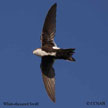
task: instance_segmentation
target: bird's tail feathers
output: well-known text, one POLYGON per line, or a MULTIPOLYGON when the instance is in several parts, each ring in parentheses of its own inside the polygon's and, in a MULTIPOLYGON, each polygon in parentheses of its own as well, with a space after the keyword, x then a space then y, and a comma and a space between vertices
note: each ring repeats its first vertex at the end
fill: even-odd
POLYGON ((57 58, 62 59, 68 60, 71 61, 75 61, 75 59, 71 56, 75 53, 74 50, 76 49, 72 48, 68 48, 70 49, 60 49, 57 54, 57 58))
POLYGON ((73 48, 69 48, 71 49, 65 49, 66 55, 67 53, 67 58, 66 59, 70 61, 75 61, 75 59, 71 56, 75 53, 74 50, 76 49, 73 48))

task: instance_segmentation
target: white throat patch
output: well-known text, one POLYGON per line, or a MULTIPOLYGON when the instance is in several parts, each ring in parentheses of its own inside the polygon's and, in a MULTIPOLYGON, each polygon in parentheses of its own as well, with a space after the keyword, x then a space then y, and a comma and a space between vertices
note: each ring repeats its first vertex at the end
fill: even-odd
POLYGON ((39 48, 39 49, 34 50, 33 53, 34 54, 38 56, 42 56, 40 57, 45 56, 56 56, 56 52, 54 52, 48 53, 39 48))

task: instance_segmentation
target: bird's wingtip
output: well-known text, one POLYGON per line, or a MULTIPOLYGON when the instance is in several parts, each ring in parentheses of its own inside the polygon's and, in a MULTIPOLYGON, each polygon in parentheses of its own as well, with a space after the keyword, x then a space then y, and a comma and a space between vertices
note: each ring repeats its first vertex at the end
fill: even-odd
POLYGON ((57 5, 56 1, 53 5, 55 8, 57 5))
POLYGON ((52 101, 55 103, 56 103, 56 100, 52 101))
POLYGON ((50 96, 51 101, 54 103, 56 103, 56 99, 55 98, 51 98, 50 96))
POLYGON ((50 99, 55 103, 56 103, 56 99, 55 96, 52 98, 50 99))

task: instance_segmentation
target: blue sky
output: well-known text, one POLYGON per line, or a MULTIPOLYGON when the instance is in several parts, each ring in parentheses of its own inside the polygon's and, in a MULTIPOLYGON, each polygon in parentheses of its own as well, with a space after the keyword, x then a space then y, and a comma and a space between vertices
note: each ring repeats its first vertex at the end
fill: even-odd
MULTIPOLYGON (((44 108, 42 107, 51 108, 60 107, 64 108, 68 107, 69 108, 84 108, 91 107, 86 105, 86 101, 105 101, 107 106, 101 106, 104 107, 108 106, 108 88, 107 84, 108 80, 108 23, 108 0, 47 0, 0 0, 0 107, 4 108, 3 102, 39 102, 39 108, 44 108), (57 60, 54 65, 56 73, 56 104, 52 103, 46 93, 42 80, 40 66, 40 58, 32 54, 33 50, 41 46, 40 42, 40 38, 41 32, 43 26, 44 20, 48 10, 56 1, 57 3, 57 24, 56 35, 55 40, 58 46, 64 48, 76 48, 76 52, 74 55, 76 62, 60 61, 57 60)), ((91 106, 97 108, 100 106, 91 106)))

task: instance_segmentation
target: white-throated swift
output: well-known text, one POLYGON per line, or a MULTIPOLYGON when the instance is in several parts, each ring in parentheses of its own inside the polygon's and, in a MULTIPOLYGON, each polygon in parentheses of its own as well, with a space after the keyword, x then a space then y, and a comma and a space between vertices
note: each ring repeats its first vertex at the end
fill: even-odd
POLYGON ((41 57, 41 62, 40 67, 42 72, 42 76, 44 84, 46 90, 48 95, 53 102, 55 102, 55 72, 53 66, 54 60, 58 59, 62 59, 71 61, 75 61, 75 60, 72 56, 74 52, 75 49, 74 48, 64 49, 57 47, 57 46, 54 41, 54 38, 56 30, 56 13, 57 3, 55 3, 49 10, 45 19, 45 20, 41 36, 41 48, 38 48, 33 51, 33 55, 34 54, 41 57))

